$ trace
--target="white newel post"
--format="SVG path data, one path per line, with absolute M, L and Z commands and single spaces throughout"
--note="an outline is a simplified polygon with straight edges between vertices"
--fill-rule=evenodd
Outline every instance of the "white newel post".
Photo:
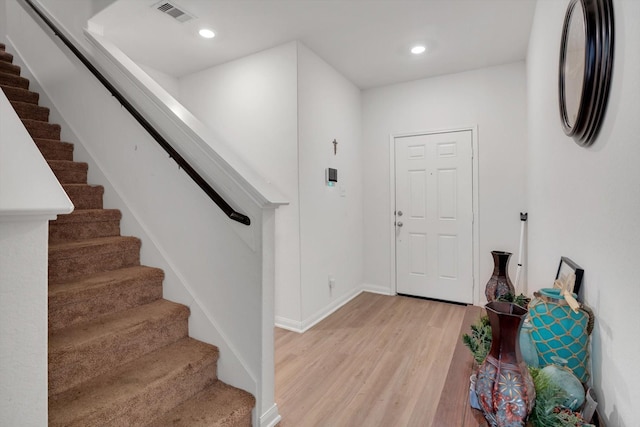
M 47 400 L 48 396 L 47 383 L 47 305 L 48 221 L 56 218 L 57 214 L 70 213 L 73 209 L 73 205 L 46 163 L 9 103 L 4 93 L 0 90 L 0 419 L 5 425 L 46 426 L 48 421 Z
M 261 399 L 256 403 L 260 411 L 260 427 L 273 427 L 281 420 L 275 400 L 275 361 L 274 350 L 275 306 L 275 209 L 263 209 L 262 220 L 262 335 L 262 364 Z

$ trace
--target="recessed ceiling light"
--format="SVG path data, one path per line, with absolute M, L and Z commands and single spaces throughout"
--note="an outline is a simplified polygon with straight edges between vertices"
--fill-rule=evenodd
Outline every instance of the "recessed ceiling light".
M 417 45 L 411 48 L 411 53 L 412 53 L 416 55 L 424 53 L 426 51 L 426 47 L 422 45 Z
M 199 32 L 200 36 L 201 36 L 204 38 L 209 38 L 207 39 L 213 38 L 215 37 L 215 33 L 212 30 L 208 29 L 200 29 Z

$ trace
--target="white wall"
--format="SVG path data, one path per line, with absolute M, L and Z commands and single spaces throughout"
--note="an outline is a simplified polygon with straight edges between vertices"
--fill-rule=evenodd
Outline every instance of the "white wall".
M 564 15 L 568 1 L 538 2 L 528 52 L 529 147 L 528 152 L 528 204 L 530 212 L 529 262 L 529 282 L 532 289 L 549 286 L 561 255 L 568 256 L 585 269 L 583 288 L 586 303 L 592 307 L 596 315 L 596 325 L 592 339 L 593 379 L 600 404 L 600 410 L 610 426 L 630 427 L 638 424 L 638 402 L 640 398 L 640 378 L 637 361 L 640 350 L 638 331 L 640 325 L 634 303 L 640 299 L 636 259 L 640 253 L 640 170 L 637 165 L 640 158 L 640 77 L 640 3 L 635 0 L 614 0 L 615 31 L 615 54 L 612 85 L 608 106 L 600 134 L 590 148 L 581 148 L 562 132 L 558 111 L 558 56 Z
M 300 247 L 298 181 L 297 116 L 297 87 L 296 44 L 293 42 L 178 79 L 181 103 L 212 130 L 223 141 L 227 143 L 251 166 L 261 175 L 274 184 L 285 196 L 290 205 L 279 208 L 276 218 L 276 315 L 300 320 Z
M 114 2 L 116 0 L 87 0 L 83 1 L 71 0 L 34 0 L 38 3 L 52 15 L 68 31 L 78 40 L 84 41 L 82 30 L 87 27 L 87 20 Z
M 47 374 L 47 254 L 48 224 L 45 218 L 36 223 L 24 221 L 4 222 L 0 217 L 0 414 L 0 418 L 5 425 L 43 426 L 47 424 L 48 405 Z
M 177 79 L 153 68 L 142 64 L 138 64 L 142 70 L 146 73 L 171 95 L 175 98 L 179 100 L 179 85 Z
M 476 303 L 484 302 L 484 286 L 492 274 L 493 263 L 490 251 L 496 249 L 515 253 L 510 262 L 511 279 L 515 279 L 520 225 L 519 212 L 525 212 L 526 95 L 525 63 L 520 62 L 511 64 L 367 90 L 363 96 L 364 213 L 365 282 L 369 288 L 395 293 L 394 278 L 390 267 L 391 253 L 391 228 L 389 175 L 390 161 L 389 139 L 391 134 L 449 129 L 473 126 L 478 126 L 479 164 L 479 275 L 475 280 L 479 285 L 474 294 Z
M 178 79 L 180 102 L 210 127 L 221 139 L 230 143 L 243 159 L 281 190 L 290 202 L 289 206 L 280 208 L 276 217 L 276 314 L 279 324 L 298 330 L 305 328 L 360 291 L 362 280 L 362 191 L 360 90 L 302 44 L 293 42 Z M 340 185 L 332 189 L 325 187 L 324 172 L 326 167 L 339 168 Z M 336 286 L 331 292 L 328 286 L 328 275 L 335 276 Z M 335 157 L 331 142 L 334 138 L 341 142 Z
M 362 197 L 361 93 L 359 89 L 304 45 L 298 43 L 298 105 L 300 208 L 302 314 L 303 330 L 361 291 L 363 273 L 362 222 L 363 218 Z M 339 181 L 335 187 L 328 187 L 325 183 L 325 171 L 326 167 L 337 168 Z M 335 286 L 331 291 L 328 285 L 328 278 L 331 274 L 335 279 Z M 332 142 L 335 138 L 338 142 L 336 155 Z

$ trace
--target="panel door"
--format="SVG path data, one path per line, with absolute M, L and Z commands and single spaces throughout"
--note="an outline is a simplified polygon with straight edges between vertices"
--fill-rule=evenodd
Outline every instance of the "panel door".
M 444 133 L 439 133 L 395 138 L 396 180 L 396 280 L 398 293 L 466 303 L 473 303 L 473 229 L 472 136 L 469 130 Z

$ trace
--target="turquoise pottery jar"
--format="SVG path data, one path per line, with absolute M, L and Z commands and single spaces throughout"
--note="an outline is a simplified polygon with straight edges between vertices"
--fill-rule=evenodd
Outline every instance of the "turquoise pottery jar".
M 525 320 L 522 325 L 519 335 L 519 343 L 521 351 L 522 356 L 526 364 L 529 366 L 537 368 L 539 367 L 539 363 L 537 351 L 535 345 L 531 336 L 531 332 L 533 328 L 529 321 Z
M 543 367 L 554 363 L 553 356 L 559 357 L 567 361 L 567 366 L 582 383 L 587 383 L 590 375 L 588 370 L 589 350 L 588 352 L 589 338 L 593 328 L 593 314 L 587 307 L 581 306 L 577 313 L 573 311 L 557 289 L 543 289 L 535 294 L 529 305 L 529 316 L 532 326 L 531 334 L 538 356 L 539 365 Z
M 550 380 L 555 385 L 562 390 L 563 390 L 567 397 L 561 405 L 574 411 L 578 410 L 585 403 L 585 391 L 583 386 L 579 379 L 566 366 L 567 360 L 554 356 L 553 359 L 555 363 L 547 366 L 541 370 Z

